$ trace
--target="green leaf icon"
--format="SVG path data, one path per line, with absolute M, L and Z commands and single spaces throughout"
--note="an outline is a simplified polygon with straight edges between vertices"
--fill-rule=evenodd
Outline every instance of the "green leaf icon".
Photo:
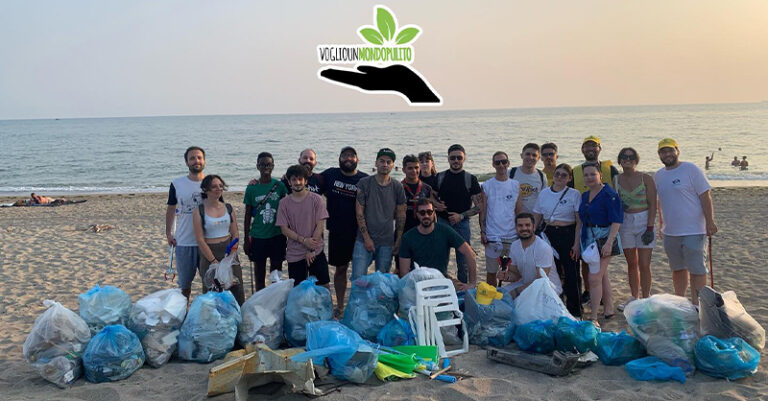
M 412 27 L 408 27 L 410 28 L 405 28 L 400 31 L 397 35 L 396 40 L 396 44 L 402 45 L 407 43 L 413 40 L 420 32 L 418 28 Z
M 362 36 L 368 41 L 373 44 L 382 45 L 384 40 L 382 36 L 379 32 L 374 29 L 370 28 L 361 28 L 359 32 L 361 36 Z
M 377 8 L 377 24 L 379 31 L 385 40 L 391 40 L 395 33 L 397 29 L 395 21 L 393 17 L 386 9 L 382 8 Z

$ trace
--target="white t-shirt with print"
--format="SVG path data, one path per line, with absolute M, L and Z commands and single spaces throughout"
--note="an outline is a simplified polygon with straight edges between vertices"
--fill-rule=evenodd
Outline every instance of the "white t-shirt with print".
M 175 191 L 176 219 L 176 228 L 175 237 L 178 246 L 198 246 L 197 242 L 194 235 L 193 222 L 193 213 L 198 213 L 198 205 L 202 204 L 201 187 L 201 181 L 191 181 L 188 176 L 183 176 L 173 180 L 172 185 Z M 172 204 L 173 199 L 169 199 L 169 204 Z
M 493 177 L 481 184 L 483 191 L 487 198 L 486 221 L 486 236 L 490 242 L 498 242 L 504 239 L 513 239 L 517 238 L 515 227 L 515 207 L 520 191 L 520 185 L 518 181 L 508 178 L 504 181 L 500 181 Z
M 513 179 L 517 180 L 520 184 L 520 195 L 522 198 L 522 212 L 532 213 L 538 196 L 543 191 L 547 184 L 547 177 L 536 169 L 532 173 L 528 174 L 523 172 L 522 167 L 517 167 Z M 542 181 L 542 176 L 544 177 L 543 182 Z
M 706 222 L 699 196 L 712 188 L 704 174 L 695 164 L 688 162 L 681 162 L 676 168 L 669 170 L 662 168 L 655 173 L 655 182 L 658 194 L 663 220 L 662 234 L 676 236 L 706 234 Z
M 565 189 L 558 192 L 554 192 L 551 187 L 544 189 L 539 195 L 533 210 L 534 213 L 542 215 L 542 219 L 548 223 L 552 221 L 561 221 L 571 223 L 575 223 L 581 200 L 581 195 L 578 190 L 566 186 Z M 564 195 L 563 191 L 567 191 Z

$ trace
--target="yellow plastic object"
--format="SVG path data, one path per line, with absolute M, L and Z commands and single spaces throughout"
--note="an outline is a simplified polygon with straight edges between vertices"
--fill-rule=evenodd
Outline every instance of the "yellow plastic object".
M 499 300 L 503 298 L 503 293 L 499 292 L 496 288 L 484 282 L 480 282 L 477 287 L 476 295 L 476 299 L 479 304 L 484 305 L 489 305 L 494 299 Z
M 409 379 L 415 377 L 415 374 L 411 373 L 405 373 L 398 370 L 383 363 L 378 362 L 376 368 L 374 372 L 379 379 L 383 381 L 387 381 L 399 379 Z

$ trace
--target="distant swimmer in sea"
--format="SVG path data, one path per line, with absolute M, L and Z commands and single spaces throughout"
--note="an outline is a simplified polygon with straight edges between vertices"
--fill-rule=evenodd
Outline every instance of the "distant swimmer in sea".
M 749 165 L 748 161 L 746 160 L 747 158 L 747 156 L 743 156 L 743 157 L 740 163 L 739 164 L 740 170 L 747 170 Z
M 714 155 L 714 152 L 712 152 L 711 156 L 707 157 L 705 157 L 705 170 L 708 170 L 710 167 L 710 163 L 713 159 Z
M 732 166 L 739 167 L 740 165 L 740 161 L 738 160 L 738 156 L 734 156 L 734 158 L 732 162 L 731 163 Z

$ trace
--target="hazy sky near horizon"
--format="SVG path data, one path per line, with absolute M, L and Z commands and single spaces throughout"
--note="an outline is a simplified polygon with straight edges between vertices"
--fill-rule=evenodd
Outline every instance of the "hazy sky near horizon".
M 324 43 L 361 44 L 356 32 L 361 25 L 372 24 L 373 5 L 384 4 L 393 10 L 400 25 L 418 24 L 424 32 L 414 43 L 416 68 L 444 99 L 442 109 L 458 109 L 696 103 L 756 102 L 768 100 L 768 4 L 763 0 L 602 1 L 377 1 L 159 1 L 9 1 L 0 5 L 0 119 L 165 115 L 399 111 L 412 110 L 399 96 L 365 94 L 318 80 L 317 45 Z

